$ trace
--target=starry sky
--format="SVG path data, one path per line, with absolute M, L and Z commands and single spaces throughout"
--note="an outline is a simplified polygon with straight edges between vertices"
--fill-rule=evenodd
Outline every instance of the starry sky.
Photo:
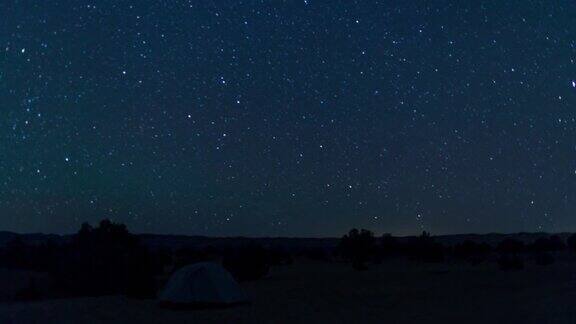
M 63 233 L 75 232 L 81 222 L 106 218 L 125 223 L 135 232 L 213 235 L 286 236 L 334 236 L 357 226 L 404 236 L 426 230 L 436 234 L 472 232 L 576 231 L 573 206 L 576 202 L 576 28 L 575 1 L 493 1 L 243 0 L 36 1 L 5 0 L 0 5 L 0 230 Z

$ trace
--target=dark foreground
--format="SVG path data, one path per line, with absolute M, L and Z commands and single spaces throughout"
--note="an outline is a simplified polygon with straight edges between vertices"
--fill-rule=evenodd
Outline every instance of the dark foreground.
M 394 260 L 375 266 L 364 272 L 356 272 L 347 264 L 301 261 L 290 266 L 275 268 L 269 277 L 256 282 L 241 284 L 253 300 L 250 305 L 227 309 L 176 311 L 159 308 L 155 300 L 136 300 L 118 296 L 53 300 L 34 302 L 0 304 L 0 323 L 287 323 L 526 323 L 576 323 L 576 261 L 564 261 L 548 266 L 528 264 L 524 270 L 507 272 L 499 270 L 496 264 L 490 263 L 474 266 L 463 264 L 429 264 L 412 262 L 404 260 Z

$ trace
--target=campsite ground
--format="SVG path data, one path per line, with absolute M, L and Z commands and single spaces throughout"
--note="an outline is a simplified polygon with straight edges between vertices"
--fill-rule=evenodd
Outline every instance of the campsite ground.
M 0 323 L 236 323 L 375 323 L 379 322 L 398 323 L 496 323 L 513 322 L 536 323 L 576 323 L 576 261 L 562 261 L 550 266 L 538 266 L 528 262 L 525 270 L 509 272 L 500 271 L 494 262 L 476 266 L 460 264 L 427 264 L 401 260 L 394 260 L 375 266 L 364 272 L 356 272 L 347 264 L 316 262 L 299 260 L 294 265 L 274 268 L 269 278 L 241 285 L 253 299 L 250 305 L 227 309 L 192 311 L 174 311 L 158 308 L 154 300 L 134 300 L 118 296 L 53 300 L 27 303 L 0 303 Z

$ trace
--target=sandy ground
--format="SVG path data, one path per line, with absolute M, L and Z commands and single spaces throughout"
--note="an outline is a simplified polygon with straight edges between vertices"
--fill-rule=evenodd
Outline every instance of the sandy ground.
M 457 264 L 424 264 L 395 259 L 374 267 L 364 272 L 354 272 L 349 265 L 317 262 L 299 262 L 291 266 L 275 268 L 269 278 L 257 282 L 241 284 L 252 299 L 251 305 L 221 310 L 172 311 L 159 308 L 154 300 L 133 300 L 118 296 L 44 301 L 27 303 L 0 303 L 0 323 L 285 323 L 516 323 L 576 323 L 576 262 L 562 262 L 546 267 L 529 264 L 525 270 L 514 272 L 504 272 L 497 269 L 495 264 L 472 266 Z

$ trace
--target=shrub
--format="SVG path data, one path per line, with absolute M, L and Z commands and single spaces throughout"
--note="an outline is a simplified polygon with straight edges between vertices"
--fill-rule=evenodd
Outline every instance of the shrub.
M 537 265 L 546 266 L 553 264 L 555 261 L 554 257 L 549 253 L 543 252 L 541 253 L 537 253 L 535 257 L 535 262 Z
M 15 296 L 15 300 L 20 301 L 31 301 L 40 299 L 42 296 L 35 283 L 34 279 L 30 277 L 28 283 L 28 285 L 24 288 L 16 292 Z
M 395 254 L 399 252 L 399 245 L 395 237 L 394 237 L 390 234 L 385 234 L 381 237 L 380 242 L 380 248 L 381 252 L 385 255 L 391 255 Z
M 73 238 L 72 242 L 68 247 L 68 256 L 62 260 L 56 275 L 61 287 L 65 288 L 65 293 L 75 295 L 90 295 L 123 294 L 136 297 L 152 297 L 155 293 L 155 284 L 154 275 L 162 270 L 162 266 L 155 263 L 151 253 L 139 243 L 138 239 L 128 231 L 125 225 L 113 223 L 108 220 L 102 220 L 98 227 L 92 227 L 88 224 L 83 224 L 79 232 Z
M 498 258 L 498 264 L 500 269 L 505 271 L 509 271 L 522 270 L 524 267 L 524 259 L 516 255 L 504 254 Z
M 568 237 L 567 242 L 567 244 L 570 250 L 576 252 L 576 234 L 572 234 Z
M 566 249 L 566 245 L 562 239 L 557 235 L 552 235 L 554 236 L 538 238 L 531 246 L 531 249 L 535 252 L 539 252 L 560 251 Z
M 322 261 L 327 262 L 331 261 L 332 256 L 329 250 L 319 247 L 311 247 L 302 249 L 301 250 L 299 254 L 311 260 L 318 261 Z
M 460 257 L 467 257 L 490 253 L 491 249 L 490 245 L 483 243 L 478 243 L 468 240 L 460 244 L 456 244 L 454 248 L 454 252 L 455 256 Z
M 374 234 L 370 231 L 363 229 L 359 230 L 353 228 L 349 233 L 343 236 L 338 245 L 338 251 L 342 256 L 351 261 L 354 269 L 359 270 L 366 270 L 367 267 L 366 263 L 373 257 L 375 250 L 375 241 Z
M 270 265 L 289 265 L 293 263 L 293 258 L 291 254 L 286 250 L 281 248 L 278 248 L 271 250 L 268 252 L 269 256 L 269 261 Z
M 6 246 L 2 251 L 0 261 L 0 266 L 7 268 L 25 269 L 29 270 L 31 268 L 30 259 L 28 256 L 30 251 L 30 247 L 25 244 L 20 238 L 16 237 L 8 242 Z
M 521 241 L 515 239 L 507 238 L 502 241 L 498 244 L 497 249 L 500 253 L 521 253 L 526 251 L 526 247 L 524 243 Z
M 251 244 L 229 253 L 223 258 L 222 264 L 234 277 L 237 281 L 248 281 L 261 279 L 267 275 L 269 271 L 270 265 L 268 254 L 264 248 L 252 242 Z
M 462 259 L 466 260 L 475 265 L 479 264 L 484 261 L 486 257 L 491 250 L 491 248 L 488 244 L 484 243 L 477 243 L 473 241 L 467 240 L 463 242 L 455 245 L 453 253 L 455 258 Z
M 434 241 L 434 240 L 428 232 L 424 231 L 420 236 L 414 239 L 406 245 L 405 250 L 411 255 L 422 261 L 427 262 L 442 262 L 445 257 L 445 249 L 443 245 Z

